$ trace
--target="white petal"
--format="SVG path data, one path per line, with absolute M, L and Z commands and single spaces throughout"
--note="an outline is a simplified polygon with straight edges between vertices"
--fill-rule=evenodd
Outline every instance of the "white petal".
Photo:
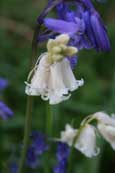
M 63 80 L 62 70 L 61 65 L 61 61 L 59 62 L 57 62 L 51 65 L 50 68 L 50 74 L 48 84 L 48 88 L 49 98 L 50 104 L 56 104 L 60 102 L 69 98 L 71 96 L 68 93 L 68 88 L 66 88 L 66 87 Z
M 83 79 L 79 80 L 76 80 L 72 71 L 69 61 L 66 59 L 64 59 L 61 64 L 62 68 L 63 79 L 66 86 L 70 91 L 73 91 L 84 84 L 84 83 Z
M 86 128 L 85 126 L 83 130 L 82 130 L 80 135 L 75 145 L 75 148 L 82 152 L 85 156 L 89 157 L 96 156 L 99 152 L 99 148 L 96 147 L 96 136 L 94 127 L 90 125 L 86 125 Z
M 50 66 L 48 62 L 47 61 L 47 54 L 45 54 L 41 59 L 36 71 L 35 70 L 35 74 L 34 74 L 30 84 L 29 83 L 26 87 L 26 94 L 31 95 L 41 95 L 45 93 L 46 91 L 47 93 L 48 83 L 47 85 L 48 81 L 49 75 L 50 70 L 49 72 L 49 66 Z
M 115 126 L 115 119 L 112 117 L 111 117 L 107 114 L 103 112 L 97 112 L 93 115 L 94 117 L 95 118 L 101 123 L 109 125 Z
M 109 142 L 113 149 L 115 150 L 115 127 L 109 126 L 110 125 L 105 125 L 101 123 L 99 123 L 98 126 L 99 131 L 103 137 L 104 137 L 107 142 Z
M 67 124 L 65 128 L 65 131 L 62 131 L 61 134 L 61 140 L 60 138 L 61 141 L 66 143 L 70 146 L 72 146 L 73 142 L 74 139 L 77 133 L 77 130 L 73 128 L 68 124 Z

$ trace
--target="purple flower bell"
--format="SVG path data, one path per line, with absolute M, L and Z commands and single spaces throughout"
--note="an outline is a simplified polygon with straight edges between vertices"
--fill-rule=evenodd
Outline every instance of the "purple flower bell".
M 83 48 L 87 49 L 91 49 L 93 48 L 97 50 L 98 51 L 102 51 L 107 52 L 105 51 L 110 51 L 110 42 L 108 36 L 107 31 L 99 14 L 95 9 L 91 1 L 89 0 L 80 0 L 75 3 L 70 2 L 76 6 L 76 10 L 72 10 L 70 7 L 70 3 L 60 3 L 57 7 L 57 11 L 59 19 L 55 19 L 49 18 L 44 19 L 44 24 L 47 28 L 55 33 L 66 33 L 70 35 L 71 37 L 71 41 L 73 42 L 73 46 L 75 46 L 79 49 L 83 49 Z

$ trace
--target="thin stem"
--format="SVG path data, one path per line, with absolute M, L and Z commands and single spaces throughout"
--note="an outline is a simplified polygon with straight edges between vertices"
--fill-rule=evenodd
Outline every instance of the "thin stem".
M 18 173 L 23 173 L 23 171 L 25 160 L 28 147 L 29 139 L 30 132 L 31 128 L 32 116 L 32 104 L 33 100 L 31 96 L 28 96 L 27 99 L 26 115 L 25 124 L 24 135 L 24 139 L 23 143 L 24 145 L 22 150 L 21 159 L 19 164 L 19 168 Z
M 53 114 L 51 105 L 48 104 L 50 103 L 46 103 L 46 132 L 50 137 L 52 135 L 53 123 Z
M 89 116 L 82 122 L 80 127 L 73 141 L 72 147 L 71 147 L 69 160 L 68 165 L 68 173 L 72 172 L 71 171 L 72 165 L 72 158 L 74 150 L 74 146 L 79 138 L 80 135 L 85 126 L 90 123 L 96 118 L 92 117 L 90 116 L 92 115 Z
M 71 173 L 72 172 L 71 168 L 72 170 L 72 158 L 74 151 L 74 146 L 77 141 L 78 140 L 82 130 L 83 130 L 83 129 L 85 125 L 81 125 L 81 126 L 78 131 L 73 141 L 72 147 L 71 147 L 69 160 L 68 165 L 68 173 Z

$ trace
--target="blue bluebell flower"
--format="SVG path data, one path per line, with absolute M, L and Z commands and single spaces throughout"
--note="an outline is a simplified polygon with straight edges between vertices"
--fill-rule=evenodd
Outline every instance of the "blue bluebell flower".
M 109 51 L 110 49 L 110 42 L 108 36 L 107 31 L 99 14 L 95 9 L 91 1 L 92 0 L 82 0 L 76 3 L 75 2 L 76 10 L 72 10 L 67 3 L 62 3 L 57 6 L 57 10 L 59 18 L 57 19 L 48 18 L 44 19 L 44 25 L 50 30 L 56 33 L 66 33 L 70 35 L 71 37 L 71 41 L 73 44 L 73 46 L 75 46 L 79 49 L 83 49 L 83 48 L 87 49 L 91 49 L 93 48 L 97 50 L 98 51 Z
M 48 146 L 46 143 L 46 139 L 45 135 L 44 135 L 41 133 L 34 131 L 31 136 L 32 140 L 32 146 L 34 149 L 37 155 L 41 155 L 42 154 L 46 151 L 47 151 L 49 147 Z
M 57 151 L 56 153 L 57 163 L 53 170 L 54 172 L 55 173 L 67 173 L 68 160 L 70 152 L 70 149 L 67 144 L 60 142 L 58 142 Z
M 8 85 L 8 80 L 4 79 L 5 78 L 0 78 L 0 91 L 4 90 Z
M 27 152 L 26 163 L 27 166 L 34 169 L 35 168 L 38 166 L 38 156 L 34 148 L 33 147 L 29 147 Z
M 29 167 L 34 169 L 38 167 L 39 165 L 39 161 L 40 157 L 44 152 L 48 150 L 48 145 L 46 143 L 46 139 L 44 134 L 43 136 L 43 134 L 36 131 L 34 131 L 30 137 L 31 137 L 31 142 L 28 148 L 27 152 L 26 161 L 26 165 Z
M 59 162 L 64 161 L 68 159 L 70 153 L 70 149 L 66 143 L 59 142 L 58 145 L 56 155 L 57 159 Z
M 54 173 L 67 173 L 67 166 L 66 162 L 63 162 L 63 161 L 59 163 L 54 167 L 53 171 L 54 169 Z
M 1 101 L 0 102 L 0 116 L 1 116 L 3 120 L 7 120 L 8 118 L 13 116 L 13 112 L 6 104 Z

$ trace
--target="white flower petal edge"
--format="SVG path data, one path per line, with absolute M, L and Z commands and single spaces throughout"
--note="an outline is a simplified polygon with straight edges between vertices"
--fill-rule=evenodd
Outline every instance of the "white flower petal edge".
M 99 123 L 98 125 L 98 129 L 101 134 L 105 140 L 109 143 L 110 143 L 111 147 L 115 150 L 115 127 L 114 127 L 107 125 L 106 125 Z
M 77 89 L 84 84 L 84 83 L 83 79 L 79 80 L 76 80 L 72 71 L 70 65 L 69 61 L 67 59 L 63 59 L 62 61 L 56 62 L 50 66 L 50 73 L 48 87 L 48 95 L 49 103 L 52 104 L 57 104 L 65 100 L 69 99 L 71 95 L 70 92 L 71 91 L 73 91 Z
M 71 95 L 69 91 L 73 91 L 77 89 L 84 84 L 84 83 L 83 79 L 79 80 L 76 80 L 72 71 L 70 65 L 69 61 L 65 58 L 63 60 L 50 64 L 48 61 L 48 55 L 47 53 L 42 55 L 44 56 L 42 57 L 41 57 L 40 61 L 37 67 L 36 68 L 38 69 L 36 69 L 30 84 L 27 84 L 26 89 L 25 91 L 27 95 L 33 95 L 33 96 L 37 95 L 41 95 L 42 99 L 45 100 L 49 100 L 49 103 L 52 104 L 57 104 L 65 100 L 69 99 Z
M 87 124 L 83 129 L 81 132 L 81 133 L 75 145 L 75 148 L 82 152 L 84 155 L 90 158 L 99 154 L 100 150 L 101 149 L 97 148 L 96 143 L 96 135 L 95 128 L 92 126 Z
M 95 118 L 101 123 L 110 125 L 115 126 L 115 118 L 114 117 L 110 117 L 107 113 L 103 112 L 97 112 L 93 114 L 94 119 Z
M 98 121 L 97 127 L 100 133 L 107 142 L 109 142 L 113 149 L 115 150 L 115 117 L 111 117 L 107 114 L 103 112 L 98 112 L 93 115 Z
M 47 84 L 50 71 L 50 65 L 47 60 L 48 54 L 46 53 L 40 56 L 41 58 L 39 64 L 35 67 L 35 69 L 36 67 L 35 72 L 31 80 L 31 83 L 30 84 L 26 82 L 27 86 L 26 85 L 25 93 L 28 95 L 36 96 L 40 95 L 44 96 L 47 91 L 47 86 L 48 88 Z
M 62 131 L 61 133 L 61 137 L 60 141 L 67 143 L 70 147 L 71 145 L 72 147 L 73 141 L 76 135 L 78 130 L 73 128 L 68 124 L 65 126 L 65 131 Z

